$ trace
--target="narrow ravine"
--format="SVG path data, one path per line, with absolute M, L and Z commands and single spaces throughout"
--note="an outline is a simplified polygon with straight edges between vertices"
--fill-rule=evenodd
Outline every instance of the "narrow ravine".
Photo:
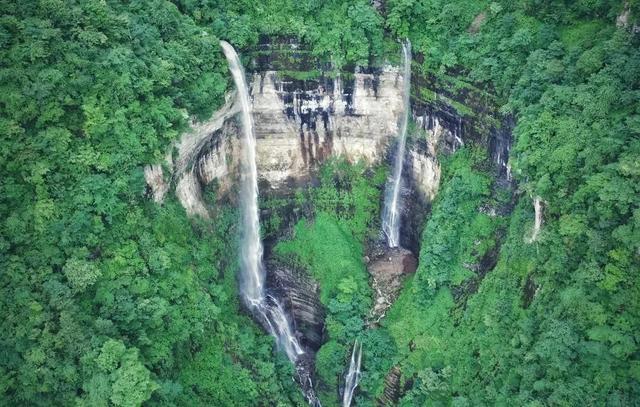
M 240 284 L 242 299 L 250 311 L 277 340 L 278 344 L 286 353 L 289 359 L 296 367 L 300 379 L 310 377 L 308 372 L 299 372 L 305 367 L 297 362 L 304 352 L 292 329 L 290 321 L 278 300 L 265 292 L 265 268 L 263 262 L 263 247 L 260 237 L 260 232 L 256 154 L 256 146 L 250 100 L 243 67 L 235 50 L 228 42 L 220 41 L 221 46 L 228 61 L 231 73 L 238 91 L 238 97 L 241 108 L 240 112 L 242 127 L 243 143 L 241 165 L 241 183 L 240 196 L 242 221 L 241 226 L 240 258 L 241 272 Z M 313 390 L 313 386 L 304 383 L 305 396 L 310 405 L 316 406 L 320 404 Z
M 382 229 L 388 249 L 400 253 L 400 235 L 402 204 L 401 194 L 402 186 L 402 173 L 404 162 L 410 107 L 411 71 L 411 44 L 408 39 L 402 43 L 403 63 L 403 110 L 400 121 L 398 137 L 399 137 L 396 151 L 392 176 L 386 187 L 382 217 Z M 361 375 L 362 345 L 359 341 L 355 340 L 348 370 L 344 378 L 344 386 L 342 394 L 342 406 L 346 407 L 350 406 Z M 378 320 L 384 315 L 383 311 L 379 316 Z

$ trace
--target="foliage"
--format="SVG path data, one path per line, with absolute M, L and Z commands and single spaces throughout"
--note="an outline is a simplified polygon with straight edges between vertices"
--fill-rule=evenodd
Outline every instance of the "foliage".
M 393 363 L 399 363 L 406 377 L 425 375 L 431 377 L 434 373 L 429 368 L 442 369 L 449 354 L 450 342 L 446 339 L 454 334 L 453 311 L 456 305 L 452 293 L 454 289 L 465 290 L 467 280 L 482 277 L 475 274 L 481 258 L 494 242 L 498 220 L 478 211 L 490 200 L 489 189 L 491 181 L 487 174 L 474 168 L 487 159 L 477 150 L 465 147 L 449 158 L 442 160 L 443 170 L 442 186 L 432 208 L 432 213 L 423 232 L 419 266 L 415 276 L 407 281 L 400 296 L 393 305 L 383 323 L 384 328 L 389 332 L 399 351 Z M 416 403 L 416 394 L 407 397 L 407 403 Z M 421 389 L 419 383 L 415 389 Z
M 478 150 L 465 149 L 458 152 L 449 160 L 442 163 L 446 170 L 444 175 L 446 181 L 435 204 L 437 208 L 433 212 L 424 232 L 424 240 L 419 257 L 420 271 L 416 279 L 420 287 L 428 291 L 424 294 L 432 293 L 440 287 L 448 285 L 456 286 L 473 275 L 469 267 L 480 262 L 481 258 L 495 245 L 494 239 L 496 223 L 489 215 L 479 212 L 481 204 L 487 201 L 491 179 L 485 174 L 473 170 L 473 166 L 487 160 Z
M 516 114 L 515 144 L 511 164 L 522 194 L 508 222 L 507 236 L 498 256 L 498 263 L 462 303 L 445 299 L 447 290 L 454 294 L 461 279 L 458 266 L 469 253 L 469 239 L 477 239 L 481 253 L 496 244 L 489 222 L 477 213 L 477 221 L 457 222 L 457 218 L 473 209 L 449 194 L 483 197 L 486 185 L 471 173 L 445 180 L 423 237 L 420 269 L 390 313 L 387 327 L 401 349 L 397 356 L 407 373 L 418 376 L 404 404 L 509 405 L 630 405 L 640 397 L 640 384 L 636 369 L 640 305 L 637 300 L 639 283 L 638 219 L 640 174 L 637 170 L 640 67 L 637 36 L 613 25 L 616 16 L 625 8 L 621 1 L 555 2 L 416 1 L 390 0 L 387 23 L 397 34 L 410 36 L 416 51 L 426 56 L 418 71 L 443 75 L 463 74 L 468 83 L 496 89 L 503 112 Z M 538 240 L 531 243 L 534 195 L 544 201 L 544 225 Z M 414 352 L 401 346 L 413 340 Z
M 364 242 L 366 238 L 375 238 L 379 232 L 380 206 L 380 193 L 386 180 L 387 168 L 382 166 L 370 169 L 362 161 L 355 164 L 338 159 L 324 164 L 320 171 L 320 186 L 311 190 L 311 200 L 313 208 L 318 212 L 325 212 L 335 219 L 344 223 L 358 241 Z
M 273 360 L 273 342 L 239 308 L 236 283 L 236 213 L 229 208 L 218 208 L 212 219 L 189 219 L 174 199 L 157 206 L 145 196 L 142 166 L 162 160 L 171 142 L 185 129 L 189 117 L 204 119 L 219 105 L 230 82 L 217 38 L 223 38 L 242 48 L 254 47 L 262 35 L 293 37 L 308 45 L 311 55 L 340 67 L 383 63 L 392 42 L 385 34 L 411 39 L 418 62 L 413 74 L 449 78 L 459 91 L 478 87 L 495 93 L 502 112 L 517 117 L 511 163 L 519 188 L 514 210 L 508 217 L 494 216 L 486 209 L 496 206 L 496 188 L 479 150 L 468 147 L 443 160 L 443 181 L 422 239 L 419 270 L 408 282 L 380 328 L 364 329 L 372 297 L 363 260 L 364 245 L 379 234 L 379 205 L 387 170 L 337 160 L 320 169 L 320 186 L 296 195 L 295 205 L 311 208 L 289 239 L 276 245 L 275 255 L 306 268 L 321 286 L 321 300 L 327 308 L 328 341 L 317 354 L 319 386 L 324 405 L 338 404 L 335 392 L 356 337 L 364 343 L 364 373 L 357 399 L 358 405 L 371 405 L 383 389 L 385 376 L 392 366 L 401 366 L 408 389 L 400 405 L 633 405 L 640 397 L 639 323 L 640 157 L 640 48 L 632 27 L 638 15 L 638 2 L 613 0 L 539 1 L 387 0 L 383 16 L 366 1 L 200 1 L 192 0 L 74 1 L 0 2 L 0 279 L 1 332 L 0 387 L 2 405 L 83 405 L 87 406 L 305 404 L 291 380 L 292 367 L 280 354 Z M 537 241 L 531 242 L 534 195 L 544 201 L 544 225 Z M 285 220 L 275 213 L 264 232 L 275 238 Z M 447 96 L 433 94 L 469 116 L 474 111 Z M 615 20 L 629 6 L 629 28 L 616 28 Z M 480 273 L 476 266 L 489 256 L 498 263 Z M 217 199 L 214 186 L 204 193 L 209 204 Z M 271 202 L 270 210 L 291 203 Z
M 361 163 L 351 164 L 343 160 L 326 162 L 320 170 L 320 185 L 308 192 L 308 203 L 315 218 L 301 220 L 296 225 L 291 239 L 280 241 L 275 248 L 275 254 L 279 259 L 304 267 L 320 285 L 320 301 L 327 307 L 326 328 L 329 339 L 317 353 L 317 368 L 323 405 L 337 405 L 334 388 L 343 381 L 344 369 L 348 368 L 348 361 L 354 340 L 361 337 L 365 328 L 365 319 L 371 307 L 371 291 L 368 281 L 368 275 L 363 260 L 364 255 L 363 242 L 366 236 L 376 234 L 379 227 L 379 202 L 386 171 L 382 168 L 369 170 Z
M 342 1 L 334 0 L 320 2 L 313 0 L 272 0 L 262 1 L 259 6 L 248 0 L 237 1 L 199 2 L 188 0 L 177 0 L 178 7 L 192 16 L 200 23 L 212 26 L 215 34 L 221 38 L 230 40 L 237 46 L 243 48 L 257 45 L 260 35 L 287 36 L 298 39 L 311 49 L 313 55 L 333 64 L 337 70 L 348 64 L 367 66 L 370 61 L 382 60 L 385 48 L 382 16 L 365 0 Z
M 272 362 L 272 342 L 240 310 L 235 283 L 235 212 L 221 209 L 213 221 L 189 221 L 179 204 L 171 199 L 158 208 L 145 196 L 142 166 L 163 159 L 171 141 L 185 128 L 188 115 L 205 118 L 222 102 L 229 75 L 216 38 L 167 0 L 0 2 L 0 215 L 1 323 L 0 397 L 3 405 L 169 405 L 246 404 L 246 394 L 259 394 L 266 404 L 302 402 L 291 379 L 289 364 Z M 209 381 L 222 377 L 233 378 L 216 384 Z

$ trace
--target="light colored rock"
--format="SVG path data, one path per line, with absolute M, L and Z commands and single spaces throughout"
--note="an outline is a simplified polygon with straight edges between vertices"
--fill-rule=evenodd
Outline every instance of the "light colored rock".
M 196 123 L 192 124 L 191 130 L 183 135 L 176 145 L 178 154 L 174 167 L 174 177 L 178 180 L 176 184 L 176 195 L 189 215 L 199 215 L 203 217 L 208 217 L 208 212 L 202 198 L 200 179 L 206 182 L 210 182 L 214 179 L 219 179 L 223 188 L 228 188 L 232 184 L 229 176 L 231 169 L 237 162 L 232 153 L 238 149 L 238 140 L 235 134 L 212 140 L 213 135 L 225 126 L 226 121 L 239 111 L 234 94 L 228 96 L 225 105 L 208 120 L 202 123 Z
M 483 11 L 477 15 L 476 16 L 468 29 L 468 33 L 475 34 L 479 32 L 481 27 L 485 22 L 487 19 L 487 12 Z
M 620 28 L 625 28 L 625 30 L 628 26 L 630 14 L 630 9 L 628 3 L 628 2 L 625 1 L 623 11 L 617 16 L 616 21 L 616 26 Z
M 640 24 L 639 26 L 637 16 L 631 25 L 630 23 L 631 13 L 629 2 L 625 0 L 624 7 L 621 13 L 617 16 L 616 21 L 616 27 L 629 30 L 633 33 L 636 34 L 640 33 Z
M 226 97 L 226 102 L 224 106 L 213 114 L 209 120 L 201 123 L 192 123 L 190 130 L 182 135 L 176 146 L 178 153 L 175 165 L 177 173 L 184 172 L 187 166 L 191 164 L 207 142 L 209 142 L 213 133 L 222 128 L 226 120 L 232 117 L 239 112 L 239 107 L 236 102 L 235 91 Z
M 317 165 L 331 155 L 343 156 L 352 161 L 363 160 L 372 163 L 378 162 L 382 159 L 392 137 L 397 135 L 398 123 L 402 110 L 402 78 L 397 69 L 388 67 L 378 76 L 377 93 L 373 88 L 374 75 L 356 73 L 351 107 L 346 102 L 349 95 L 345 94 L 339 77 L 334 81 L 333 92 L 329 92 L 321 86 L 313 90 L 286 92 L 279 74 L 273 71 L 254 76 L 252 82 L 253 112 L 257 143 L 257 154 L 259 177 L 269 182 L 272 187 L 276 188 L 289 178 L 306 178 Z M 309 114 L 314 114 L 311 125 L 307 118 Z M 327 126 L 322 119 L 323 115 L 327 116 Z
M 535 216 L 533 229 L 532 233 L 530 237 L 527 241 L 528 243 L 532 243 L 538 240 L 542 225 L 544 221 L 543 215 L 544 207 L 544 201 L 537 195 L 533 200 Z
M 201 187 L 197 179 L 193 169 L 182 174 L 176 186 L 176 196 L 189 215 L 198 215 L 205 218 L 209 218 L 209 215 L 203 200 L 202 195 Z
M 411 177 L 417 189 L 426 200 L 431 201 L 435 198 L 439 187 L 441 172 L 440 165 L 436 157 L 438 153 L 443 151 L 451 153 L 464 144 L 456 130 L 452 131 L 441 124 L 438 116 L 423 115 L 414 117 L 417 127 L 423 129 L 423 133 L 425 145 L 421 146 L 415 144 L 408 152 L 408 157 L 411 168 Z
M 440 165 L 435 157 L 435 156 L 424 154 L 414 150 L 409 150 L 409 156 L 411 164 L 411 175 L 415 184 L 425 198 L 431 201 L 435 198 L 439 187 L 441 172 Z
M 151 189 L 153 198 L 156 203 L 161 204 L 163 201 L 165 196 L 169 189 L 169 185 L 167 183 L 164 179 L 164 176 L 162 166 L 158 164 L 144 166 L 144 172 L 145 180 L 147 184 Z
M 390 141 L 398 134 L 398 123 L 403 109 L 402 94 L 403 78 L 397 68 L 387 67 L 379 75 L 354 73 L 353 95 L 347 94 L 339 77 L 334 80 L 333 90 L 329 91 L 319 85 L 314 89 L 287 91 L 278 73 L 273 71 L 252 75 L 251 90 L 254 127 L 257 140 L 256 151 L 259 180 L 267 181 L 272 188 L 279 188 L 290 180 L 307 180 L 319 164 L 330 156 L 342 156 L 352 161 L 364 160 L 369 163 L 377 163 L 383 160 Z M 207 215 L 206 206 L 202 200 L 201 186 L 217 179 L 222 193 L 229 189 L 237 175 L 240 147 L 234 117 L 239 110 L 233 94 L 228 96 L 226 104 L 204 123 L 192 123 L 192 129 L 183 135 L 176 145 L 177 155 L 174 165 L 173 177 L 176 181 L 176 195 L 189 214 Z

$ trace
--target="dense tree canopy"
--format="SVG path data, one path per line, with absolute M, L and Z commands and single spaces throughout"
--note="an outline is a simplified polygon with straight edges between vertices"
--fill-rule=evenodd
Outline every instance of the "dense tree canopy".
M 190 218 L 171 196 L 160 207 L 146 196 L 143 165 L 160 162 L 189 121 L 207 119 L 222 103 L 231 83 L 218 43 L 220 38 L 249 53 L 263 36 L 295 38 L 317 60 L 335 67 L 380 65 L 398 58 L 397 38 L 410 38 L 416 57 L 412 74 L 491 93 L 498 110 L 516 119 L 510 163 L 515 180 L 513 195 L 499 184 L 482 145 L 469 145 L 450 156 L 441 156 L 442 182 L 422 235 L 418 269 L 378 328 L 365 326 L 373 295 L 363 259 L 368 244 L 378 237 L 381 195 L 388 169 L 335 160 L 318 170 L 318 185 L 298 191 L 295 199 L 262 203 L 304 206 L 306 214 L 292 226 L 275 217 L 264 220 L 269 237 L 279 239 L 272 253 L 278 260 L 304 269 L 320 286 L 320 298 L 327 311 L 326 342 L 317 354 L 318 391 L 325 405 L 338 404 L 336 388 L 356 337 L 364 343 L 364 371 L 356 403 L 373 406 L 384 389 L 384 378 L 394 365 L 402 371 L 401 405 L 636 405 L 640 397 L 640 50 L 637 29 L 640 2 L 615 0 L 546 1 L 388 0 L 378 9 L 368 1 L 269 0 L 265 1 L 138 0 L 0 1 L 0 404 L 33 406 L 242 405 L 305 405 L 285 356 L 273 352 L 274 343 L 240 307 L 237 294 L 237 214 L 233 206 L 211 199 L 211 219 Z M 544 203 L 544 225 L 537 239 L 531 239 L 534 196 Z
M 390 331 L 402 329 L 415 302 L 428 301 L 413 313 L 423 313 L 413 340 L 424 339 L 424 351 L 433 355 L 414 363 L 409 353 L 407 372 L 416 369 L 419 383 L 406 395 L 406 404 L 430 403 L 544 405 L 634 405 L 640 396 L 638 360 L 640 233 L 639 111 L 640 57 L 637 37 L 614 23 L 626 6 L 618 1 L 578 2 L 455 2 L 397 0 L 389 3 L 389 25 L 400 35 L 408 35 L 426 57 L 418 70 L 443 76 L 462 71 L 468 83 L 492 86 L 502 101 L 502 110 L 517 116 L 512 164 L 518 184 L 519 200 L 509 219 L 499 220 L 496 226 L 508 220 L 507 233 L 497 266 L 485 276 L 476 292 L 462 303 L 443 299 L 466 286 L 454 275 L 465 263 L 464 253 L 480 253 L 496 239 L 491 235 L 492 221 L 467 212 L 472 205 L 479 211 L 483 205 L 464 196 L 478 192 L 484 183 L 460 172 L 447 180 L 423 235 L 420 268 L 407 294 L 412 300 L 396 304 L 397 317 L 388 321 Z M 537 196 L 544 202 L 544 224 L 541 236 L 531 243 L 533 209 L 530 201 Z M 637 12 L 637 4 L 631 4 L 631 12 Z

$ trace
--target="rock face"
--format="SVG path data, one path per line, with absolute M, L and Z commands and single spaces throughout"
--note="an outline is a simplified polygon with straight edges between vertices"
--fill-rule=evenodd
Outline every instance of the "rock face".
M 291 321 L 293 331 L 304 351 L 304 355 L 299 355 L 295 365 L 297 380 L 306 396 L 314 395 L 313 398 L 306 398 L 310 405 L 317 406 L 314 389 L 315 377 L 315 354 L 324 341 L 324 328 L 325 310 L 319 300 L 319 286 L 309 278 L 305 271 L 282 265 L 272 260 L 267 263 L 267 293 L 277 298 Z
M 353 161 L 362 160 L 372 163 L 378 162 L 384 158 L 389 143 L 397 134 L 397 124 L 402 112 L 402 84 L 404 79 L 396 68 L 388 67 L 380 72 L 369 74 L 355 73 L 352 81 L 322 77 L 315 80 L 296 80 L 272 71 L 253 75 L 252 88 L 254 122 L 257 140 L 257 158 L 260 177 L 273 188 L 280 188 L 286 181 L 307 180 L 312 170 L 329 156 L 344 156 Z
M 384 160 L 390 144 L 398 132 L 398 122 L 403 109 L 402 94 L 403 78 L 397 68 L 388 67 L 371 73 L 356 73 L 348 75 L 350 79 L 322 77 L 312 80 L 297 80 L 275 71 L 252 74 L 251 87 L 259 182 L 261 186 L 276 190 L 307 183 L 320 163 L 332 156 L 343 156 L 352 161 L 363 160 L 373 164 Z M 189 214 L 207 217 L 208 212 L 202 198 L 202 187 L 216 180 L 222 193 L 228 191 L 238 174 L 240 144 L 235 116 L 238 111 L 233 94 L 229 94 L 225 105 L 206 122 L 193 124 L 190 131 L 184 134 L 175 147 L 178 151 L 173 178 L 178 198 Z M 148 184 L 159 191 L 156 167 L 149 169 Z
M 530 238 L 526 239 L 527 243 L 532 243 L 538 240 L 539 234 L 541 230 L 544 221 L 543 217 L 544 205 L 544 201 L 537 195 L 533 200 L 533 204 L 535 213 L 534 226 Z
M 383 248 L 379 246 L 371 252 L 376 258 L 368 264 L 368 270 L 371 277 L 375 295 L 371 318 L 372 322 L 377 323 L 383 318 L 387 309 L 393 304 L 399 293 L 405 276 L 414 273 L 417 267 L 417 261 L 414 255 L 410 251 L 403 248 Z
M 275 262 L 268 262 L 267 285 L 268 291 L 275 294 L 292 320 L 294 329 L 302 346 L 307 350 L 314 352 L 319 349 L 323 341 L 325 311 L 319 300 L 319 286 L 308 277 L 305 271 L 283 266 Z
M 292 40 L 281 43 L 266 42 L 260 46 L 271 51 L 254 54 L 252 64 L 257 70 L 250 74 L 260 191 L 290 191 L 292 187 L 308 184 L 319 164 L 331 156 L 343 156 L 353 161 L 362 159 L 370 163 L 377 163 L 392 155 L 391 145 L 398 132 L 398 124 L 403 108 L 403 77 L 399 69 L 390 66 L 380 69 L 361 69 L 329 75 L 312 73 L 322 68 L 305 53 L 300 53 L 292 63 L 289 55 L 299 47 Z M 501 117 L 494 109 L 495 102 L 489 92 L 472 87 L 460 89 L 430 75 L 414 75 L 412 82 L 412 118 L 417 130 L 410 133 L 404 171 L 406 188 L 402 196 L 415 203 L 408 212 L 425 211 L 438 192 L 441 173 L 437 155 L 451 153 L 468 143 L 485 146 L 498 172 L 498 179 L 506 185 L 512 181 L 508 162 L 513 120 Z M 209 215 L 202 197 L 202 187 L 216 180 L 220 192 L 228 191 L 238 175 L 240 146 L 235 115 L 234 95 L 229 95 L 226 105 L 204 123 L 194 124 L 176 145 L 178 156 L 172 178 L 178 197 L 189 214 Z M 159 182 L 157 168 L 149 168 L 147 181 L 154 196 L 161 200 L 168 188 Z M 410 236 L 402 244 L 413 249 L 411 242 L 418 241 L 421 228 L 419 224 L 406 229 Z M 296 79 L 286 72 L 307 72 L 312 79 Z M 403 225 L 415 225 L 411 213 L 404 213 Z M 286 58 L 278 54 L 278 46 L 287 48 Z M 415 54 L 416 63 L 421 63 L 421 55 Z
M 379 72 L 369 74 L 355 73 L 352 81 L 324 77 L 305 81 L 293 79 L 274 71 L 253 74 L 251 86 L 258 172 L 261 184 L 276 189 L 307 182 L 318 165 L 330 156 L 343 156 L 352 161 L 364 160 L 370 163 L 380 162 L 384 158 L 390 142 L 397 134 L 397 124 L 402 111 L 402 76 L 396 68 L 389 67 Z M 180 142 L 181 156 L 185 155 L 191 159 L 196 158 L 194 165 L 198 173 L 185 180 L 183 188 L 192 196 L 193 176 L 198 175 L 201 182 L 207 183 L 214 179 L 224 180 L 231 172 L 229 168 L 237 166 L 237 138 L 231 131 L 213 132 L 230 127 L 223 121 L 232 119 L 229 108 L 226 114 L 221 111 L 210 121 L 195 128 L 188 139 Z M 203 213 L 196 199 L 186 203 L 193 213 Z M 222 123 L 217 118 L 224 118 Z
M 398 366 L 394 366 L 390 371 L 385 378 L 384 391 L 382 395 L 379 400 L 379 405 L 383 406 L 387 406 L 396 405 L 402 394 L 401 384 L 401 380 L 402 372 Z
M 197 214 L 203 217 L 208 217 L 208 211 L 202 199 L 202 187 L 215 179 L 219 182 L 221 191 L 229 190 L 233 182 L 232 175 L 236 172 L 239 165 L 239 133 L 237 125 L 233 117 L 239 112 L 234 93 L 228 95 L 226 104 L 220 109 L 206 122 L 193 124 L 190 131 L 184 134 L 175 147 L 177 151 L 177 158 L 175 163 L 174 178 L 176 182 L 176 195 L 189 215 Z
M 334 77 L 312 74 L 319 66 L 308 53 L 300 53 L 293 64 L 290 59 L 299 45 L 291 39 L 280 43 L 264 43 L 260 53 L 253 57 L 254 72 L 250 79 L 259 181 L 261 194 L 291 192 L 293 187 L 306 184 L 312 180 L 318 165 L 331 156 L 342 156 L 352 161 L 363 160 L 373 164 L 393 157 L 392 143 L 398 134 L 398 123 L 403 111 L 403 78 L 398 69 L 392 67 L 344 72 Z M 411 249 L 386 249 L 382 244 L 368 251 L 372 261 L 367 261 L 375 293 L 375 301 L 370 318 L 371 325 L 377 323 L 397 297 L 405 276 L 416 271 L 417 262 L 411 251 L 418 253 L 423 223 L 431 201 L 436 197 L 442 172 L 437 157 L 453 153 L 467 144 L 486 149 L 500 187 L 512 188 L 509 160 L 513 119 L 501 116 L 496 110 L 497 103 L 489 90 L 472 84 L 459 88 L 458 73 L 452 72 L 445 75 L 414 75 L 412 79 L 411 116 L 416 128 L 409 135 L 403 171 L 401 246 Z M 209 211 L 203 200 L 203 188 L 216 181 L 219 192 L 231 191 L 240 174 L 240 152 L 239 131 L 235 116 L 238 111 L 234 95 L 230 94 L 225 105 L 206 122 L 194 125 L 174 147 L 177 151 L 172 170 L 171 182 L 180 201 L 190 215 L 208 216 Z M 315 353 L 324 340 L 324 309 L 318 299 L 318 287 L 301 271 L 270 262 L 267 284 L 269 292 L 278 298 L 293 321 L 293 327 L 306 353 L 298 367 L 300 382 L 311 389 Z M 412 384 L 410 377 L 401 389 L 401 368 L 395 365 L 386 376 L 384 394 L 378 401 L 382 405 L 396 404 L 403 391 Z M 161 202 L 169 187 L 159 165 L 145 168 L 145 177 L 155 201 Z M 542 223 L 542 201 L 536 207 L 535 239 Z M 294 71 L 311 74 L 315 79 L 297 79 L 285 73 Z M 475 32 L 485 17 L 479 16 L 469 30 Z M 488 257 L 479 270 L 490 270 L 493 266 Z M 278 46 L 287 50 L 280 58 L 276 52 Z M 627 15 L 621 15 L 619 25 L 626 25 Z M 416 54 L 413 59 L 420 65 L 423 56 Z M 374 1 L 379 7 L 384 8 L 384 1 Z
M 171 180 L 175 187 L 176 195 L 188 214 L 208 217 L 208 211 L 202 197 L 202 187 L 210 183 L 214 180 L 218 181 L 223 192 L 229 189 L 233 183 L 231 175 L 235 173 L 239 164 L 236 158 L 239 146 L 237 125 L 233 119 L 239 108 L 235 102 L 235 92 L 227 95 L 225 106 L 220 109 L 207 121 L 200 123 L 192 123 L 190 130 L 183 134 L 180 140 L 172 146 L 165 159 L 167 165 L 171 172 Z M 155 202 L 161 203 L 171 187 L 164 178 L 162 166 L 157 164 L 146 166 L 144 170 L 145 179 Z M 173 153 L 177 149 L 177 156 L 174 163 Z
M 161 204 L 163 201 L 165 196 L 169 189 L 169 186 L 165 180 L 163 171 L 162 166 L 158 164 L 149 165 L 144 168 L 144 172 L 145 180 L 151 191 L 154 202 Z
M 417 127 L 423 131 L 414 144 L 414 150 L 421 159 L 434 161 L 437 153 L 450 154 L 466 144 L 472 144 L 486 149 L 496 171 L 496 179 L 505 187 L 511 183 L 511 171 L 508 163 L 512 141 L 512 130 L 515 124 L 512 116 L 503 116 L 497 109 L 497 103 L 488 91 L 472 87 L 456 90 L 455 85 L 429 75 L 416 77 L 412 84 L 412 115 Z M 428 184 L 423 187 L 427 196 L 434 188 Z M 427 165 L 425 170 L 434 172 L 435 165 Z M 436 179 L 426 175 L 425 179 Z M 417 55 L 416 60 L 420 61 L 421 57 Z

